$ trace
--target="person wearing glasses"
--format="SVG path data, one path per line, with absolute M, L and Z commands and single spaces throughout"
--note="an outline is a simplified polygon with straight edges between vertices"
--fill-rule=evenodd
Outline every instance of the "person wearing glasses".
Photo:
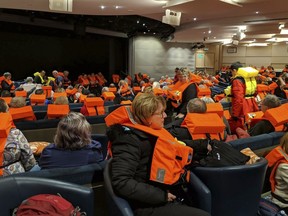
M 116 194 L 126 199 L 129 203 L 135 215 L 148 216 L 173 216 L 180 215 L 203 216 L 207 216 L 210 214 L 198 209 L 178 202 L 180 197 L 176 195 L 178 191 L 171 185 L 162 184 L 151 180 L 153 151 L 155 151 L 155 147 L 160 140 L 170 146 L 170 141 L 175 144 L 175 138 L 164 129 L 164 120 L 167 116 L 165 112 L 166 102 L 163 97 L 148 93 L 144 93 L 136 96 L 132 103 L 132 108 L 123 106 L 110 113 L 105 119 L 108 128 L 107 135 L 111 143 L 112 162 L 111 163 L 112 187 Z

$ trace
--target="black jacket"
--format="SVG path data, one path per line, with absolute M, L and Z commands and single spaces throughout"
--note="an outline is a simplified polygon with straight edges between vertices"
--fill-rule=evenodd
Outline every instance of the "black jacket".
M 192 149 L 193 147 L 193 161 L 198 161 L 204 157 L 206 157 L 208 152 L 207 147 L 208 143 L 208 139 L 203 139 L 193 140 L 193 139 L 189 132 L 187 128 L 183 127 L 181 127 L 182 121 L 183 123 L 184 118 L 180 118 L 176 120 L 169 124 L 165 125 L 165 129 L 175 137 L 179 140 L 180 140 L 186 143 L 186 145 L 191 147 Z
M 197 97 L 197 89 L 195 84 L 193 83 L 192 83 L 183 91 L 182 96 L 182 101 L 178 108 L 175 111 L 178 113 L 176 114 L 181 113 L 185 115 L 187 114 L 187 105 L 189 101 L 189 100 L 193 99 Z
M 166 186 L 149 181 L 150 167 L 153 152 L 153 148 L 157 139 L 153 136 L 132 128 L 124 127 L 120 125 L 114 125 L 108 128 L 107 135 L 112 144 L 112 154 L 113 158 L 112 163 L 112 185 L 115 193 L 127 199 L 133 209 L 164 205 L 167 201 L 167 190 Z

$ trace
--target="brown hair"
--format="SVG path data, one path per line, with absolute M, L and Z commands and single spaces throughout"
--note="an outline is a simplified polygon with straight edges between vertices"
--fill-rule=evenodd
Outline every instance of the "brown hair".
M 154 94 L 148 93 L 143 93 L 141 94 L 136 96 L 132 103 L 132 110 L 133 116 L 135 120 L 137 123 L 147 125 L 144 123 L 147 123 L 147 119 L 153 115 L 155 113 L 159 106 L 159 104 L 162 104 L 163 108 L 166 109 L 166 104 L 165 99 L 161 96 L 155 96 Z
M 0 98 L 0 112 L 3 112 L 1 113 L 5 112 L 3 113 L 7 112 L 8 108 L 8 106 L 5 100 L 4 100 Z
M 89 144 L 91 141 L 91 127 L 87 120 L 86 119 L 81 113 L 71 112 L 68 115 L 61 119 L 61 120 L 58 125 L 54 141 L 57 147 L 65 149 L 75 150 L 80 149 L 85 146 Z
M 65 105 L 69 104 L 68 98 L 65 96 L 60 96 L 56 98 L 54 102 L 54 104 L 59 105 Z

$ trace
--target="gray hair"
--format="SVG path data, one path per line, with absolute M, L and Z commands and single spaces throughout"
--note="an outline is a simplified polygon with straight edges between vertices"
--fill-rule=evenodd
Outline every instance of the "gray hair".
M 89 144 L 91 141 L 91 127 L 87 120 L 86 120 L 85 116 L 80 113 L 74 112 L 70 112 L 68 115 L 61 119 L 61 120 L 58 124 L 58 125 L 54 141 L 57 147 L 60 148 L 74 150 L 80 149 L 85 146 Z
M 275 108 L 280 106 L 281 104 L 281 102 L 277 96 L 271 94 L 267 94 L 269 95 L 265 95 L 267 96 L 263 99 L 262 104 L 266 106 L 270 109 L 271 108 Z
M 188 102 L 187 107 L 187 112 L 190 113 L 205 113 L 207 111 L 207 107 L 205 102 L 199 98 L 195 98 L 193 99 L 192 99 Z

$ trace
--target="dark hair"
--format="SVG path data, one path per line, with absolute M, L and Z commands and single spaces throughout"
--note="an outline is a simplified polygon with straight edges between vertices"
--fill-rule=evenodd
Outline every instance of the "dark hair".
M 3 90 L 1 93 L 1 97 L 11 97 L 11 93 L 7 90 Z
M 8 105 L 7 105 L 6 101 L 0 98 L 0 112 L 7 112 Z
M 43 89 L 36 89 L 35 92 L 36 95 L 40 95 L 44 93 Z
M 231 70 L 235 70 L 233 69 L 237 70 L 242 67 L 244 66 L 238 61 L 233 63 L 232 63 L 230 67 Z

